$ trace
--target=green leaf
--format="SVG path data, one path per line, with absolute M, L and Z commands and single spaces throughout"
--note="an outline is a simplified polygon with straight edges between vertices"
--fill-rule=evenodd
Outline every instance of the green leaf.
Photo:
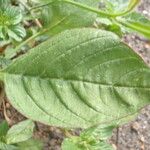
M 124 26 L 123 28 L 125 27 L 142 34 L 147 37 L 150 38 L 150 19 L 149 21 L 146 17 L 139 13 L 135 12 L 131 13 L 121 18 L 116 19 L 118 20 L 120 24 Z
M 99 146 L 98 147 L 100 148 L 95 150 L 114 150 L 112 146 L 109 144 L 105 142 L 100 142 Z
M 10 0 L 0 0 L 0 6 L 3 5 L 9 5 L 11 3 Z
M 21 41 L 23 37 L 27 36 L 26 35 L 26 32 L 23 26 L 20 25 L 21 20 L 22 22 L 22 16 L 23 18 L 21 11 L 18 7 L 5 4 L 6 5 L 0 5 L 0 38 L 2 38 L 4 40 L 13 39 L 17 41 Z
M 0 125 L 0 138 L 6 135 L 9 128 L 8 123 L 5 121 L 3 121 Z
M 79 148 L 77 144 L 72 141 L 72 139 L 68 139 L 68 138 L 64 140 L 62 144 L 62 150 L 84 150 L 84 149 L 80 147 Z
M 23 17 L 21 12 L 20 9 L 14 6 L 7 5 L 3 5 L 1 6 L 0 7 L 0 26 L 5 26 L 3 25 L 7 26 L 11 25 L 15 25 L 21 22 L 22 18 Z
M 110 125 L 114 123 L 120 124 L 122 121 L 126 122 L 138 113 L 138 111 L 144 106 L 150 103 L 150 77 L 150 69 L 144 62 L 131 48 L 126 45 L 113 33 L 96 29 L 84 28 L 86 29 L 76 29 L 67 31 L 60 34 L 38 46 L 16 61 L 3 71 L 3 78 L 5 85 L 5 89 L 7 96 L 10 100 L 11 104 L 19 111 L 26 116 L 31 119 L 45 123 L 45 124 L 71 128 L 79 127 L 86 128 L 90 127 L 94 125 L 103 124 Z
M 89 150 L 87 149 L 96 150 L 105 150 L 103 149 L 108 150 L 113 148 L 108 144 L 104 141 L 107 140 L 112 134 L 112 132 L 115 126 L 108 126 L 102 125 L 100 126 L 92 127 L 88 129 L 84 130 L 86 131 L 81 132 L 80 137 L 73 137 L 65 139 L 62 145 L 62 149 L 65 150 L 69 150 L 73 148 L 76 150 Z
M 10 65 L 11 61 L 11 60 L 2 56 L 0 56 L 0 67 L 1 69 L 7 67 L 9 63 Z
M 89 137 L 87 136 L 91 135 L 97 139 L 102 140 L 106 140 L 112 136 L 113 129 L 116 128 L 116 125 L 108 125 L 110 126 L 106 125 L 98 125 L 100 126 L 96 126 L 89 128 L 82 132 L 80 136 L 83 137 L 81 136 L 86 137 L 84 136 Z
M 33 139 L 29 139 L 29 140 L 19 143 L 17 143 L 17 148 L 18 146 L 19 150 L 42 150 L 43 146 L 43 143 L 42 145 L 41 141 Z
M 55 24 L 55 23 L 60 21 L 60 20 L 64 19 L 61 24 L 54 29 L 52 30 L 50 30 L 50 34 L 58 33 L 64 30 L 73 28 L 80 27 L 91 26 L 94 22 L 97 16 L 97 14 L 90 12 L 81 8 L 79 8 L 70 4 L 58 1 L 57 3 L 56 1 L 50 5 L 49 6 L 49 11 L 51 18 L 51 25 Z M 75 1 L 85 5 L 93 7 L 98 8 L 99 0 L 77 0 Z M 52 1 L 48 0 L 44 2 L 51 2 Z M 44 1 L 42 0 L 43 3 Z M 72 0 L 74 1 L 76 0 Z
M 6 139 L 6 143 L 8 144 L 12 144 L 20 142 L 25 141 L 31 138 L 33 133 L 34 123 L 30 120 L 25 120 L 27 121 L 23 121 L 17 124 L 10 128 L 8 132 L 7 131 Z
M 116 14 L 121 14 L 123 15 L 128 13 L 133 10 L 136 5 L 141 1 L 139 0 L 100 0 L 100 9 L 104 10 L 106 12 Z
M 0 150 L 17 150 L 19 149 L 15 146 L 6 144 L 0 141 Z
M 108 144 L 105 142 L 100 141 L 99 144 L 98 144 L 94 146 L 91 145 L 91 146 L 87 144 L 86 145 L 86 141 L 84 142 L 85 146 L 84 145 L 82 146 L 77 144 L 79 143 L 75 143 L 71 140 L 73 139 L 65 139 L 63 143 L 62 144 L 62 150 L 113 150 L 112 146 Z
M 26 35 L 26 31 L 22 26 L 18 25 L 16 26 L 10 26 L 8 30 L 7 29 L 9 37 L 11 37 L 11 38 L 16 40 L 17 41 L 21 41 L 23 37 L 24 38 Z
M 39 16 L 43 25 L 45 26 L 43 27 L 47 26 L 46 27 L 50 25 L 52 21 L 51 17 L 52 18 L 53 17 L 53 13 L 51 9 L 50 10 L 48 6 L 46 7 L 43 8 L 45 9 L 42 9 L 40 16 Z
M 109 12 L 116 13 L 123 11 L 128 7 L 129 1 L 130 0 L 116 0 L 118 1 L 114 0 L 100 0 L 100 6 L 99 4 L 100 9 L 101 9 L 105 11 L 111 13 Z

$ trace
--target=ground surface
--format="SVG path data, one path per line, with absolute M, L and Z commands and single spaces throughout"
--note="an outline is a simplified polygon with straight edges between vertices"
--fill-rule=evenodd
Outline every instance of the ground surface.
M 147 107 L 143 109 L 135 121 L 129 123 L 115 130 L 113 135 L 110 141 L 115 148 L 119 150 L 150 150 L 150 106 L 147 106 Z M 41 139 L 44 143 L 44 150 L 61 150 L 60 147 L 62 141 L 65 137 L 63 133 L 60 129 L 53 127 L 46 126 L 39 123 L 36 123 L 36 127 L 34 135 L 35 138 Z M 128 43 L 137 52 L 143 57 L 146 62 L 150 64 L 150 41 L 146 40 L 142 37 L 137 36 L 132 34 L 133 35 L 127 35 L 124 39 L 124 41 Z M 11 124 L 14 124 L 24 119 L 24 117 L 17 112 L 17 111 L 13 109 L 11 105 L 6 101 L 6 111 L 7 115 L 11 120 Z M 138 10 L 150 18 L 150 0 L 144 0 L 138 9 Z M 4 116 L 3 109 L 4 108 L 0 109 L 0 123 L 4 118 Z M 75 134 L 79 134 L 79 130 L 75 130 Z

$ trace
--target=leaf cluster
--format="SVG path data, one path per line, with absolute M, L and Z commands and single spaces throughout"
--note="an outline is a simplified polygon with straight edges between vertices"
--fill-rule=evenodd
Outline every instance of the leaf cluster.
M 19 7 L 13 6 L 12 6 L 10 1 L 6 1 L 0 0 L 0 41 L 4 40 L 8 41 L 9 40 L 21 41 L 26 35 L 26 32 L 23 26 L 20 24 L 22 20 L 23 16 L 21 11 Z

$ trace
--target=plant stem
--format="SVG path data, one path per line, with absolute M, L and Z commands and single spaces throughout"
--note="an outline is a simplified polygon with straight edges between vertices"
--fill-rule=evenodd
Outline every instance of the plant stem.
M 41 35 L 54 28 L 63 22 L 66 18 L 67 17 L 64 18 L 52 26 L 51 26 L 40 31 L 29 38 L 16 47 L 14 51 L 16 52 L 22 47 L 32 40 Z

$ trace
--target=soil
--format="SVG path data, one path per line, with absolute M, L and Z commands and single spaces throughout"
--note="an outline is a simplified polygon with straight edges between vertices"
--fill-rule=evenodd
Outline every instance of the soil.
M 114 148 L 118 150 L 150 150 L 150 106 L 146 106 L 141 112 L 135 120 L 127 124 L 122 126 L 115 130 L 112 137 L 110 141 Z M 61 150 L 60 146 L 62 142 L 65 137 L 64 133 L 61 129 L 54 127 L 44 125 L 40 123 L 36 123 L 36 129 L 35 127 L 34 137 L 43 141 L 44 145 L 44 150 Z M 148 65 L 150 65 L 150 41 L 141 36 L 137 36 L 136 34 L 129 34 L 131 35 L 126 35 L 123 40 L 130 46 L 139 54 L 140 54 Z M 5 104 L 6 108 L 6 112 L 11 121 L 11 125 L 15 124 L 20 121 L 26 119 L 21 115 L 11 106 L 7 100 L 6 100 Z M 138 12 L 139 11 L 145 15 L 150 18 L 150 0 L 143 0 L 141 4 L 138 8 Z M 4 118 L 3 108 L 0 109 L 0 110 L 0 122 L 5 119 Z M 79 135 L 80 130 L 78 129 L 74 131 L 69 131 L 73 134 Z

